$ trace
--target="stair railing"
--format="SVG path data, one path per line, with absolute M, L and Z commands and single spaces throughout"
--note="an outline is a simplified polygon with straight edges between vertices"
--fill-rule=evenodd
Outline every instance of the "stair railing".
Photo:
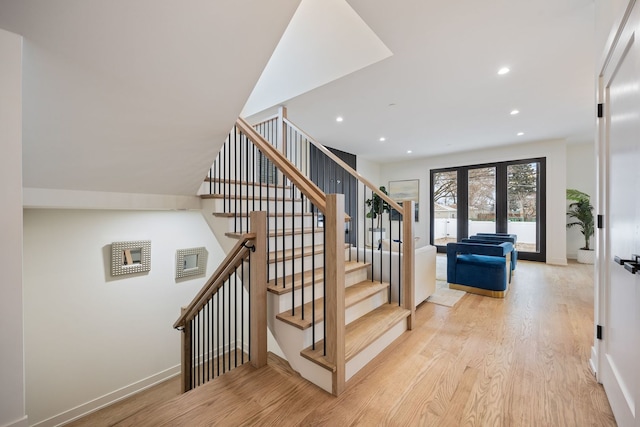
M 311 323 L 312 345 L 314 350 L 318 342 L 322 342 L 325 356 L 335 333 L 327 331 L 327 325 L 336 324 L 331 318 L 336 312 L 327 305 L 326 299 L 320 308 L 318 299 L 327 295 L 327 278 L 336 276 L 337 255 L 344 259 L 345 244 L 342 253 L 329 255 L 326 243 L 332 240 L 327 234 L 327 196 L 277 149 L 240 117 L 232 130 L 209 172 L 208 181 L 209 193 L 201 197 L 221 200 L 223 215 L 233 218 L 234 232 L 226 233 L 228 237 L 238 238 L 249 229 L 247 214 L 255 210 L 264 210 L 268 218 L 266 248 L 268 288 L 275 292 L 289 292 L 291 296 L 291 314 Z M 316 308 L 321 309 L 324 319 L 323 327 L 317 329 Z M 303 302 L 311 302 L 311 309 L 305 309 Z M 342 225 L 346 221 L 343 214 Z
M 173 327 L 182 332 L 181 343 L 181 389 L 185 392 L 203 384 L 227 372 L 240 365 L 250 361 L 254 367 L 261 367 L 266 364 L 267 354 L 266 321 L 266 267 L 265 263 L 266 251 L 266 216 L 264 212 L 251 212 L 252 232 L 244 234 L 188 306 L 183 308 Z
M 325 358 L 335 363 L 334 392 L 344 387 L 344 281 L 340 282 L 344 275 L 345 232 L 350 234 L 349 260 L 372 262 L 371 279 L 375 276 L 374 267 L 378 272 L 378 280 L 382 281 L 386 273 L 390 282 L 389 301 L 411 310 L 407 327 L 412 328 L 414 314 L 413 291 L 413 215 L 404 215 L 403 207 L 384 193 L 280 114 L 280 115 L 253 128 L 240 117 L 209 172 L 209 197 L 223 199 L 225 214 L 234 217 L 235 231 L 228 236 L 239 238 L 248 228 L 247 213 L 257 210 L 265 210 L 268 217 L 266 251 L 268 255 L 267 276 L 269 289 L 291 289 L 291 314 L 310 320 L 312 333 L 312 346 L 322 339 Z M 383 256 L 372 236 L 367 249 L 365 245 L 365 220 L 358 226 L 358 218 L 365 218 L 364 201 L 376 193 L 395 210 L 395 216 L 388 215 L 390 238 L 398 241 L 397 247 L 390 250 L 397 253 L 396 263 L 391 256 L 383 263 Z M 333 171 L 340 168 L 356 179 L 358 184 L 351 190 L 357 193 L 359 202 L 346 204 L 341 194 L 331 198 L 328 207 L 325 193 L 342 193 L 337 185 L 320 185 L 307 177 L 319 173 L 310 161 L 312 150 L 325 156 Z M 324 327 L 316 334 L 316 299 L 323 295 Z M 313 241 L 296 244 L 296 235 L 303 235 L 308 231 Z M 305 286 L 300 285 L 307 277 L 311 282 L 311 295 L 305 295 Z M 304 302 L 312 301 L 310 312 L 304 313 Z M 409 212 L 413 212 L 413 202 L 404 202 L 405 207 Z M 301 259 L 300 266 L 285 261 L 297 258 Z M 295 207 L 287 212 L 287 198 Z M 310 258 L 312 266 L 304 265 L 305 257 Z M 336 216 L 336 206 L 341 207 L 341 214 Z
M 345 210 L 350 220 L 346 227 L 347 240 L 351 247 L 348 258 L 371 263 L 369 274 L 370 278 L 389 282 L 389 300 L 412 311 L 408 319 L 409 330 L 412 328 L 415 313 L 414 288 L 415 249 L 414 223 L 417 219 L 417 207 L 414 201 L 406 200 L 400 203 L 390 197 L 326 147 L 310 136 L 286 117 L 286 108 L 281 107 L 278 114 L 253 126 L 259 133 L 281 151 L 283 155 L 327 194 L 340 193 L 346 194 Z M 374 193 L 388 204 L 390 211 L 384 215 L 389 234 L 386 239 L 390 243 L 387 251 L 397 256 L 383 256 L 381 237 L 374 231 L 373 220 L 370 229 L 366 230 L 366 201 L 373 198 Z M 340 182 L 335 177 L 346 175 L 353 178 L 348 183 Z

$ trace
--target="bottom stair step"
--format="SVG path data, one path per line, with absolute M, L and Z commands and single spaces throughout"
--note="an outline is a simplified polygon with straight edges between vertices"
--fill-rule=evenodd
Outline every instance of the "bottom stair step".
M 394 326 L 405 319 L 410 315 L 410 311 L 398 306 L 395 304 L 385 304 L 368 313 L 346 326 L 345 337 L 345 361 L 347 362 L 369 346 L 373 342 Z M 311 346 L 301 351 L 301 355 L 305 358 L 331 371 L 335 371 L 335 365 L 327 360 L 323 354 L 324 340 L 317 342 L 314 351 Z

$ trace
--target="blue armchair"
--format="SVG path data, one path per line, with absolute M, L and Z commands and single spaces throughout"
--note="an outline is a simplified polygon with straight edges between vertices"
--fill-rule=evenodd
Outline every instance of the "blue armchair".
M 497 244 L 471 243 L 447 243 L 447 279 L 450 288 L 492 297 L 503 298 L 507 291 L 511 270 L 511 255 L 514 246 L 509 241 Z
M 469 237 L 468 240 L 471 241 L 479 241 L 494 243 L 510 242 L 513 246 L 513 251 L 511 257 L 511 266 L 512 274 L 515 274 L 515 270 L 517 265 L 518 253 L 516 248 L 517 238 L 517 234 L 499 233 L 476 233 L 478 234 Z M 464 241 L 468 239 L 463 239 Z

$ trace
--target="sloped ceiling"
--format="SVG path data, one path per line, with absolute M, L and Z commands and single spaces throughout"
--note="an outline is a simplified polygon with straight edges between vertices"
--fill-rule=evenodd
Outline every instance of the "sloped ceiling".
M 298 5 L 300 0 L 186 0 L 108 0 L 0 0 L 0 27 L 24 36 L 23 87 L 23 186 L 37 188 L 187 195 L 194 195 L 225 137 L 241 111 Z
M 303 0 L 274 52 L 243 110 L 243 116 L 249 116 L 342 77 L 391 56 L 392 53 L 345 0 Z
M 454 1 L 408 0 L 393 2 L 382 0 L 347 0 L 351 7 L 394 55 L 281 103 L 287 106 L 289 118 L 323 144 L 378 162 L 400 161 L 434 155 L 545 140 L 564 140 L 568 143 L 593 142 L 595 127 L 595 101 L 594 2 L 590 0 L 458 0 Z M 505 75 L 497 75 L 498 69 L 507 65 L 512 71 Z M 271 114 L 274 110 L 268 109 L 255 115 L 254 119 Z M 335 122 L 338 115 L 345 119 L 342 123 Z M 518 109 L 520 114 L 511 116 L 510 111 Z

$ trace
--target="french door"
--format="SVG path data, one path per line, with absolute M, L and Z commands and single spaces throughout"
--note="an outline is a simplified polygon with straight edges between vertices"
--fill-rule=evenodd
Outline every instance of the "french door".
M 474 165 L 435 170 L 431 170 L 431 244 L 436 246 L 440 252 L 445 252 L 447 242 L 454 242 L 478 233 L 508 233 L 518 235 L 517 247 L 520 259 L 540 261 L 546 261 L 545 226 L 545 158 L 537 158 L 489 164 Z

